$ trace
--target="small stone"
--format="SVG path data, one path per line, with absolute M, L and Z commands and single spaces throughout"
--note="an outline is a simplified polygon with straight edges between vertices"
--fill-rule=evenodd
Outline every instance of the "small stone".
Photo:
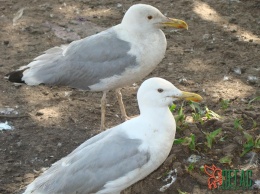
M 229 21 L 230 23 L 237 24 L 237 19 L 235 18 L 231 18 Z
M 4 45 L 8 45 L 9 43 L 9 41 L 7 40 L 5 40 L 3 41 Z
M 223 81 L 228 81 L 229 79 L 229 77 L 225 75 L 223 78 Z
M 195 163 L 199 161 L 200 161 L 201 157 L 201 156 L 193 154 L 188 158 L 188 160 L 187 161 L 191 163 Z
M 259 79 L 255 76 L 253 76 L 249 75 L 247 79 L 248 83 L 251 84 L 256 84 L 258 80 Z
M 242 73 L 241 68 L 237 67 L 235 68 L 233 69 L 235 70 L 233 70 L 235 74 L 241 75 Z
M 123 7 L 122 6 L 122 4 L 121 3 L 117 3 L 117 8 Z
M 250 39 L 249 42 L 253 42 L 253 39 Z
M 237 37 L 233 36 L 232 38 L 231 36 L 231 41 L 234 42 L 234 41 L 238 41 L 240 39 Z
M 187 83 L 187 79 L 185 78 L 181 78 L 180 80 L 179 78 L 179 83 L 182 84 L 186 84 Z
M 20 147 L 22 143 L 20 142 L 22 141 L 20 141 L 16 143 L 18 147 Z
M 215 48 L 214 45 L 210 44 L 206 46 L 206 50 L 210 51 L 214 49 Z
M 37 116 L 41 116 L 45 114 L 41 112 L 37 112 L 36 115 Z
M 210 38 L 210 34 L 204 34 L 202 38 L 204 40 L 206 40 Z

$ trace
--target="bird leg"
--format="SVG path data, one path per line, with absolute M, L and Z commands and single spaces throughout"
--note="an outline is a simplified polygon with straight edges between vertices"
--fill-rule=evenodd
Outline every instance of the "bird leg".
M 103 130 L 107 129 L 105 127 L 105 119 L 106 105 L 106 90 L 105 92 L 104 90 L 103 95 L 101 99 L 101 125 L 100 129 Z
M 122 89 L 119 88 L 115 90 L 117 98 L 121 112 L 121 118 L 125 121 L 131 119 L 127 116 L 124 105 L 122 98 L 122 95 L 120 90 Z

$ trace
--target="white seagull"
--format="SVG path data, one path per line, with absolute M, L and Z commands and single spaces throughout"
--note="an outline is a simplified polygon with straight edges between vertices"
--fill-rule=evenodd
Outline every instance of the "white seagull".
M 122 118 L 126 120 L 128 118 L 126 114 L 122 99 L 120 88 L 141 80 L 151 72 L 160 62 L 163 58 L 166 50 L 166 39 L 164 33 L 159 29 L 164 26 L 188 29 L 187 25 L 183 20 L 172 19 L 165 16 L 157 9 L 149 5 L 141 4 L 137 4 L 130 7 L 125 14 L 121 23 L 100 33 L 85 38 L 60 47 L 55 47 L 48 50 L 42 55 L 38 56 L 30 63 L 13 72 L 7 74 L 7 78 L 12 82 L 25 83 L 29 85 L 37 85 L 41 84 L 54 85 L 62 85 L 89 91 L 103 91 L 103 96 L 101 100 L 101 129 L 105 129 L 105 117 L 106 93 L 110 90 L 116 90 L 117 97 L 119 102 Z
M 86 141 L 68 155 L 55 163 L 28 186 L 24 194 L 98 194 L 118 194 L 123 190 L 145 177 L 158 168 L 166 159 L 172 147 L 175 136 L 176 126 L 174 118 L 168 107 L 175 100 L 179 99 L 192 100 L 197 102 L 203 100 L 200 95 L 181 91 L 169 82 L 161 78 L 151 78 L 143 82 L 138 91 L 137 96 L 140 111 L 140 115 L 119 125 L 102 132 Z

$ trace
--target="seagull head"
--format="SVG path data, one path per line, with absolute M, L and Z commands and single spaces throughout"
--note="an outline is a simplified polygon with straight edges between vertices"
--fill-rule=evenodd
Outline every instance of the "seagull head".
M 169 18 L 165 16 L 156 8 L 152 6 L 144 4 L 135 4 L 128 9 L 123 18 L 122 23 L 124 25 L 132 27 L 130 28 L 145 29 L 158 29 L 162 27 L 168 27 L 181 28 L 188 29 L 188 25 L 182 20 L 177 19 Z
M 155 77 L 153 78 L 147 79 L 147 80 L 143 82 L 138 91 L 137 95 L 138 103 L 140 108 L 145 107 L 167 107 L 172 104 L 173 101 L 178 100 L 188 100 L 196 102 L 198 102 L 202 101 L 202 97 L 199 95 L 194 93 L 186 92 L 180 90 L 176 88 L 173 84 L 166 80 L 161 78 Z

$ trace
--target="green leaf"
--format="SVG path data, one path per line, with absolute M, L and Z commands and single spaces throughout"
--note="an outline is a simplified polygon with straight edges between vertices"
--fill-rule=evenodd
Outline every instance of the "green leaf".
M 185 146 L 190 146 L 188 147 L 192 150 L 195 150 L 195 135 L 193 134 L 191 134 L 190 137 L 186 137 L 177 139 L 174 140 L 174 144 L 181 144 Z
M 187 192 L 183 192 L 179 189 L 176 190 L 178 190 L 178 194 L 189 194 Z
M 260 96 L 258 96 L 256 97 L 251 100 L 250 100 L 248 104 L 250 105 L 255 101 L 259 101 L 260 100 Z
M 199 103 L 193 102 L 191 102 L 190 105 L 194 112 L 199 113 L 197 114 L 203 115 L 204 113 L 204 112 L 201 108 Z
M 178 138 L 180 139 L 175 139 L 173 144 L 181 144 L 185 141 L 184 138 Z
M 177 106 L 174 104 L 173 103 L 170 107 L 170 111 L 173 112 L 174 112 Z
M 221 134 L 222 129 L 220 128 L 210 133 L 207 133 L 206 136 L 207 141 L 207 145 L 211 150 L 212 146 L 213 140 L 215 140 L 215 138 L 220 132 Z
M 213 118 L 217 118 L 217 119 L 221 118 L 220 115 L 219 115 L 213 111 L 208 109 L 209 108 L 205 107 L 206 111 L 206 112 L 205 116 L 209 119 Z
M 256 141 L 254 141 L 253 136 L 245 132 L 243 132 L 244 134 L 245 139 L 246 137 L 247 142 L 243 144 L 243 151 L 240 155 L 241 158 L 243 156 L 250 151 L 255 147 L 258 147 L 254 144 L 258 142 Z M 258 139 L 257 137 L 256 140 Z
M 183 110 L 182 105 L 178 111 L 178 114 L 176 118 L 176 122 L 181 122 L 182 123 L 183 122 L 185 117 L 183 113 Z
M 228 108 L 230 103 L 230 100 L 223 100 L 225 99 L 221 100 L 221 108 L 224 110 Z
M 242 119 L 235 119 L 234 124 L 234 128 L 236 129 L 243 130 L 243 129 L 242 125 L 243 121 Z
M 193 134 L 190 135 L 191 141 L 189 145 L 189 147 L 191 150 L 195 150 L 195 135 Z
M 189 173 L 191 171 L 194 170 L 194 164 L 192 163 L 187 167 L 189 168 L 186 168 Z
M 201 167 L 200 165 L 200 171 L 203 172 L 204 172 L 204 168 L 205 168 L 203 164 Z
M 226 156 L 222 157 L 219 161 L 220 163 L 225 164 L 226 163 L 230 165 L 232 162 L 232 156 Z

